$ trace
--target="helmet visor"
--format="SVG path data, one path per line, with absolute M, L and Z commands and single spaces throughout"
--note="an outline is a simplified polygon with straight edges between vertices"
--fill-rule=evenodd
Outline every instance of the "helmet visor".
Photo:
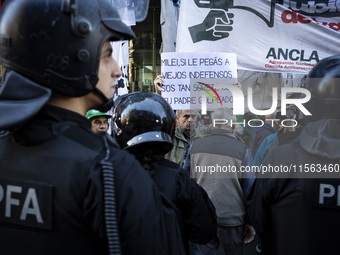
M 113 5 L 118 9 L 118 11 L 126 9 L 124 10 L 126 10 L 130 13 L 128 14 L 134 14 L 136 23 L 137 22 L 140 22 L 144 20 L 146 18 L 148 10 L 149 2 L 149 0 L 110 0 Z

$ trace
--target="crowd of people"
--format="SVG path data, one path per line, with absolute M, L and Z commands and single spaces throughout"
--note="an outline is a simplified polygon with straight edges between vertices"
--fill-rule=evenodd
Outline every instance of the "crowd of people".
M 269 126 L 265 119 L 280 118 L 280 114 L 257 117 L 265 124 L 257 129 L 247 125 L 240 132 L 235 125 L 228 123 L 218 124 L 213 120 L 228 119 L 237 120 L 230 108 L 219 108 L 207 116 L 202 116 L 198 110 L 174 110 L 160 94 L 164 80 L 158 75 L 154 82 L 157 93 L 147 92 L 135 92 L 120 96 L 113 102 L 117 78 L 121 76 L 121 70 L 112 55 L 111 41 L 134 39 L 134 32 L 122 22 L 116 9 L 106 0 L 63 1 L 13 0 L 5 3 L 0 14 L 0 60 L 4 67 L 3 84 L 0 94 L 0 254 L 98 254 L 181 255 L 246 254 L 245 245 L 253 241 L 256 233 L 257 252 L 266 255 L 301 255 L 338 254 L 340 194 L 340 137 L 337 129 L 340 122 L 340 56 L 325 57 L 308 74 L 305 86 L 313 96 L 304 106 L 313 114 L 305 117 L 294 105 L 289 105 L 286 112 L 293 124 L 296 119 L 299 126 Z M 252 113 L 242 116 L 246 120 L 257 118 Z M 108 132 L 110 121 L 112 133 Z

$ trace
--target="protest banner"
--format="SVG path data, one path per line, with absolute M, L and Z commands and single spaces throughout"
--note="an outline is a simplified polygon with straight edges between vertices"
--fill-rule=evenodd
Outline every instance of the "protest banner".
M 164 80 L 164 84 L 162 88 L 162 95 L 174 109 L 188 109 L 193 108 L 200 109 L 199 97 L 190 95 L 190 79 L 202 79 L 206 83 L 212 84 L 213 79 L 219 78 L 222 79 L 226 79 L 237 78 L 237 64 L 236 55 L 231 53 L 213 53 L 215 52 L 207 53 L 202 52 L 200 53 L 180 53 L 170 52 L 161 54 L 161 73 Z
M 320 60 L 331 55 L 339 54 L 340 22 L 340 0 L 323 0 L 313 1 L 303 0 L 299 1 L 283 0 L 260 0 L 256 1 L 250 0 L 214 1 L 186 0 L 181 3 L 181 10 L 179 19 L 176 48 L 176 52 L 203 52 L 212 51 L 236 53 L 238 62 L 238 68 L 244 70 L 281 73 L 285 72 L 306 74 Z

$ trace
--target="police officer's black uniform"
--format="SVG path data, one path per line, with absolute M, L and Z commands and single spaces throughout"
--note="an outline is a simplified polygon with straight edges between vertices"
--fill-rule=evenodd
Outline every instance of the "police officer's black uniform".
M 1 165 L 0 190 L 0 254 L 107 254 L 107 245 L 104 212 L 104 199 L 101 162 L 106 154 L 102 138 L 94 135 L 91 130 L 90 122 L 83 116 L 63 109 L 47 105 L 33 120 L 12 135 L 2 138 L 0 144 Z M 110 155 L 109 162 L 113 162 L 117 201 L 118 226 L 123 254 L 160 254 L 161 239 L 157 234 L 161 225 L 159 215 L 159 197 L 151 179 L 133 157 L 127 153 L 110 145 Z
M 340 56 L 336 56 L 325 59 L 318 63 L 310 73 L 307 82 L 307 89 L 312 93 L 312 98 L 305 107 L 312 112 L 312 117 L 303 129 L 299 137 L 290 144 L 279 146 L 269 153 L 265 159 L 263 165 L 278 166 L 282 165 L 292 169 L 288 174 L 281 171 L 268 174 L 257 179 L 251 205 L 250 214 L 251 221 L 262 240 L 262 254 L 288 255 L 317 255 L 321 254 L 334 255 L 340 253 L 338 242 L 340 238 L 339 230 L 340 226 L 339 218 L 340 214 L 339 192 L 340 184 L 340 154 L 339 150 L 340 140 L 338 128 L 340 124 L 339 110 L 340 102 Z M 315 81 L 315 78 L 321 78 L 321 80 Z
M 119 70 L 111 58 L 110 48 L 104 45 L 109 41 L 126 40 L 134 38 L 134 32 L 122 22 L 116 9 L 107 0 L 93 0 L 71 1 L 12 0 L 6 1 L 0 12 L 0 59 L 5 69 L 0 97 L 0 130 L 10 130 L 10 135 L 0 138 L 0 255 L 79 254 L 164 254 L 165 250 L 164 222 L 161 209 L 161 198 L 156 187 L 140 165 L 133 157 L 117 148 L 106 135 L 97 136 L 91 132 L 89 120 L 78 114 L 105 102 L 113 102 L 100 89 L 112 87 Z M 107 77 L 108 81 L 97 88 L 98 79 Z M 98 71 L 106 68 L 111 72 L 105 76 Z M 108 66 L 100 67 L 104 60 Z M 46 106 L 53 101 L 55 106 Z M 138 10 L 144 7 L 134 6 Z
M 181 169 L 179 165 L 166 159 L 161 159 L 157 165 L 157 170 L 153 177 L 153 179 L 159 190 L 174 204 L 177 210 L 177 218 L 182 235 L 183 245 L 188 255 L 189 253 L 189 241 L 194 243 L 205 244 L 209 242 L 215 236 L 217 229 L 217 223 L 215 209 L 205 190 L 200 186 L 189 176 L 185 170 Z M 172 222 L 167 222 L 168 226 L 172 225 Z
M 139 160 L 152 177 L 162 195 L 163 202 L 166 206 L 166 222 L 170 247 L 168 248 L 169 254 L 189 254 L 189 241 L 202 244 L 208 243 L 215 235 L 217 230 L 217 223 L 215 209 L 206 192 L 176 163 L 164 159 L 165 154 L 172 149 L 172 138 L 175 132 L 176 118 L 171 106 L 167 103 L 165 99 L 155 93 L 145 92 L 135 92 L 124 95 L 115 101 L 116 106 L 114 112 L 114 128 L 117 141 L 121 148 L 130 152 Z

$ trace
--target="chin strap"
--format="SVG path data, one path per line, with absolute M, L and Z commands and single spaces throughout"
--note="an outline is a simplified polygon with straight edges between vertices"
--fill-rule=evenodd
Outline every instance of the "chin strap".
M 110 99 L 105 96 L 98 88 L 95 88 L 94 91 L 102 100 L 103 98 L 104 104 L 101 105 L 98 110 L 102 112 L 108 112 L 113 106 L 114 105 L 113 98 L 110 98 Z
M 106 103 L 105 103 L 100 107 L 99 111 L 103 112 L 107 112 L 114 106 L 113 99 L 113 98 L 109 99 L 108 99 Z

